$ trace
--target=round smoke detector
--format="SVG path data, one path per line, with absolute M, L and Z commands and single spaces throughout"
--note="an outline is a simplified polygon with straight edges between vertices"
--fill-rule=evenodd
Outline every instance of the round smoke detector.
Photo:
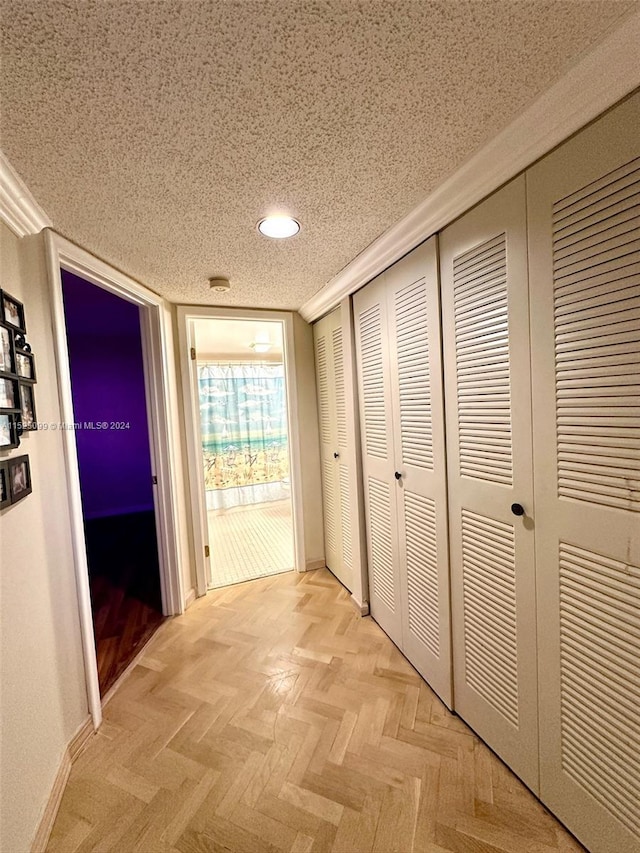
M 217 292 L 228 292 L 231 288 L 230 282 L 228 278 L 220 277 L 214 277 L 209 279 L 209 285 L 211 289 Z

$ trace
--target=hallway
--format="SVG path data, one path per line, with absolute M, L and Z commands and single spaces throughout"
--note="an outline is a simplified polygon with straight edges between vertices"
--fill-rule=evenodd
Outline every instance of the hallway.
M 166 622 L 148 644 L 139 665 L 105 708 L 103 725 L 73 766 L 48 849 L 53 853 L 91 850 L 160 853 L 260 853 L 324 851 L 398 853 L 523 853 L 576 853 L 583 849 L 459 719 L 450 714 L 372 620 L 358 618 L 346 592 L 326 569 L 304 574 L 289 573 L 215 591 L 195 603 L 185 615 Z

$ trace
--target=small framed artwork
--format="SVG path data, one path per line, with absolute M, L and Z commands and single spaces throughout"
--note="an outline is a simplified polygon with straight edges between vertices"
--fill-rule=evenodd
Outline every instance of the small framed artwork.
M 4 291 L 0 291 L 0 318 L 8 325 L 24 333 L 26 333 L 24 309 L 22 303 Z
M 16 414 L 0 414 L 0 451 L 12 449 L 19 446 L 20 442 L 18 431 Z
M 18 386 L 18 381 L 14 379 L 4 377 L 0 377 L 0 413 L 11 412 L 20 412 L 20 400 Z
M 33 385 L 30 383 L 19 382 L 20 400 L 20 412 L 22 429 L 26 431 L 29 430 L 37 430 L 37 425 Z
M 35 359 L 33 354 L 27 351 L 16 349 L 15 352 L 15 361 L 16 373 L 20 378 L 22 380 L 36 381 L 35 364 Z
M 31 477 L 28 454 L 7 460 L 10 499 L 12 504 L 17 502 L 25 497 L 32 492 Z
M 14 336 L 13 331 L 0 323 L 0 374 L 16 374 Z
M 9 479 L 8 462 L 0 462 L 0 510 L 6 508 L 11 502 L 9 484 Z

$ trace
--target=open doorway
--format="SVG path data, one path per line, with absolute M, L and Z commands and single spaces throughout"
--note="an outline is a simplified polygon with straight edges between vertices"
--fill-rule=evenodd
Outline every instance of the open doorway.
M 62 290 L 69 361 L 84 532 L 100 693 L 103 697 L 163 621 L 162 602 L 154 496 L 139 307 L 63 269 Z
M 210 550 L 210 587 L 224 586 L 295 569 L 295 556 L 286 378 L 282 322 L 275 320 L 203 318 L 193 321 L 193 341 L 195 350 L 201 462 L 204 482 L 207 531 Z

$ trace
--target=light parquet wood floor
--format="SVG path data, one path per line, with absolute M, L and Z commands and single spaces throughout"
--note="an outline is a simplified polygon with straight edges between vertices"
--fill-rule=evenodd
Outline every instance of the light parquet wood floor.
M 472 732 L 443 705 L 374 622 L 356 615 L 346 592 L 326 570 L 280 575 L 214 591 L 194 604 L 185 615 L 167 622 L 150 642 L 140 662 L 106 707 L 103 725 L 73 767 L 48 848 L 51 853 L 95 851 L 166 853 L 302 853 L 375 851 L 379 853 L 499 853 L 575 853 L 583 849 Z

